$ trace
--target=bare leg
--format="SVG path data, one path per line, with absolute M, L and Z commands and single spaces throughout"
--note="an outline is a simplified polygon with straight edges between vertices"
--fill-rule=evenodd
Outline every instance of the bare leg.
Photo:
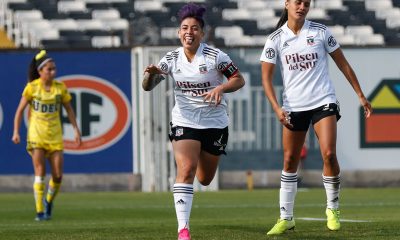
M 176 213 L 178 224 L 178 232 L 183 231 L 188 231 L 185 229 L 189 229 L 189 222 L 193 199 L 193 183 L 195 176 L 198 163 L 200 159 L 201 145 L 200 141 L 186 139 L 185 140 L 173 141 L 172 143 L 174 151 L 175 160 L 177 165 L 177 174 L 176 181 L 173 187 L 173 193 Z
M 213 179 L 217 170 L 220 157 L 221 156 L 214 155 L 209 153 L 205 151 L 201 151 L 200 158 L 197 168 L 196 176 L 200 183 L 205 186 L 209 185 Z
M 314 129 L 319 141 L 321 154 L 323 159 L 323 176 L 336 176 L 340 174 L 340 169 L 337 158 L 336 153 L 337 127 L 337 123 L 336 116 L 331 116 L 324 118 L 319 121 L 314 125 Z

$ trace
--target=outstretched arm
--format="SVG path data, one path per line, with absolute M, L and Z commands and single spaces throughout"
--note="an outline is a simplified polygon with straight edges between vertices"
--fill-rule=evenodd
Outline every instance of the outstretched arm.
M 368 118 L 372 112 L 372 108 L 370 103 L 369 102 L 366 98 L 361 88 L 358 80 L 356 75 L 354 71 L 348 62 L 340 48 L 339 48 L 331 53 L 330 54 L 331 56 L 340 70 L 344 75 L 356 93 L 359 99 L 361 105 L 363 106 L 364 110 L 365 117 Z
M 161 74 L 166 74 L 161 69 L 156 66 L 152 64 L 148 66 L 147 66 L 144 72 L 144 77 L 142 82 L 142 86 L 145 91 L 150 91 L 156 86 L 163 80 L 166 78 Z
M 22 120 L 23 112 L 25 108 L 28 104 L 28 100 L 24 97 L 22 97 L 16 111 L 14 119 L 14 129 L 12 139 L 12 141 L 16 144 L 20 143 L 20 137 L 19 133 L 20 125 Z

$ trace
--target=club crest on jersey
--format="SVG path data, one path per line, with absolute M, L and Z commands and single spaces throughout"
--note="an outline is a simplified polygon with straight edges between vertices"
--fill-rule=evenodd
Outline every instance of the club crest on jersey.
M 199 64 L 199 70 L 201 74 L 203 74 L 207 73 L 207 66 L 205 64 L 201 64 L 200 66 Z
M 309 36 L 308 38 L 307 36 L 307 45 L 311 46 L 315 44 L 314 37 L 313 36 Z

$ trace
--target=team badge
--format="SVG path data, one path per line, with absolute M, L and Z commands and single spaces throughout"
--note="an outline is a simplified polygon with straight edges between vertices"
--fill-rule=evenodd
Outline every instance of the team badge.
M 218 64 L 218 69 L 219 71 L 223 71 L 228 65 L 228 63 L 226 62 L 222 62 Z
M 275 56 L 275 50 L 271 48 L 267 48 L 265 51 L 265 54 L 266 58 L 271 59 L 273 59 Z
M 337 42 L 335 38 L 332 36 L 331 35 L 328 39 L 328 44 L 331 48 L 332 47 L 336 46 Z
M 315 44 L 314 37 L 312 36 L 308 37 L 307 38 L 307 45 L 311 46 Z
M 203 74 L 207 73 L 207 66 L 205 64 L 201 64 L 200 66 L 199 64 L 199 70 L 201 74 Z
M 168 72 L 168 64 L 164 62 L 161 62 L 159 65 L 160 69 L 164 72 Z

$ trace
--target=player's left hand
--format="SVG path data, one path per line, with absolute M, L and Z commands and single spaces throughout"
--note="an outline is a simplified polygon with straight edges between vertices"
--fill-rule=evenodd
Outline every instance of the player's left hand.
M 204 97 L 204 102 L 209 102 L 209 106 L 210 105 L 213 103 L 215 103 L 216 106 L 220 104 L 222 99 L 223 94 L 224 92 L 222 86 L 220 85 L 208 92 L 199 95 Z
M 360 98 L 360 102 L 364 109 L 364 114 L 365 118 L 371 117 L 370 116 L 372 113 L 373 112 L 372 107 L 369 101 L 368 101 L 364 96 Z

